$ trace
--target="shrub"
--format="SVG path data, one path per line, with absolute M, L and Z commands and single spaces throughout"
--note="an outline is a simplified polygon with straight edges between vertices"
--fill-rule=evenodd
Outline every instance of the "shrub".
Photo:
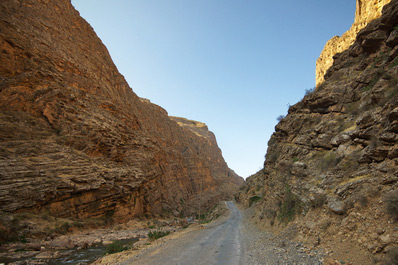
M 398 190 L 397 190 L 390 192 L 386 195 L 385 200 L 387 213 L 396 218 L 398 218 Z
M 152 231 L 148 233 L 148 238 L 151 240 L 155 240 L 168 235 L 169 233 L 170 235 L 170 231 Z
M 289 186 L 287 185 L 283 200 L 280 207 L 280 212 L 278 217 L 281 222 L 287 223 L 293 220 L 297 211 L 298 211 L 299 206 L 299 202 L 296 196 L 291 190 Z
M 106 246 L 106 253 L 109 254 L 117 253 L 123 251 L 130 249 L 125 245 L 123 243 L 119 241 L 116 241 Z
M 313 93 L 314 93 L 314 92 L 316 88 L 314 87 L 315 88 L 305 89 L 305 96 L 307 96 Z
M 278 122 L 282 122 L 280 121 L 286 117 L 284 115 L 280 115 L 276 118 Z
M 249 206 L 250 208 L 252 204 L 260 200 L 262 198 L 256 195 L 255 195 L 249 198 Z

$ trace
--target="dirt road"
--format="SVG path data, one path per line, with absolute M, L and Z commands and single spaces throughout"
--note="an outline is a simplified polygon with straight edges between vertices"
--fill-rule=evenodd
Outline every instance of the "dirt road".
M 147 264 L 158 265 L 162 264 L 185 265 L 201 265 L 220 264 L 239 265 L 244 264 L 244 256 L 245 248 L 243 238 L 241 234 L 242 216 L 240 212 L 232 202 L 226 202 L 230 212 L 229 217 L 197 231 L 195 231 L 175 240 L 172 244 L 163 246 L 160 248 L 145 254 L 140 257 L 127 260 L 119 264 Z
M 111 264 L 124 265 L 219 265 L 319 265 L 323 264 L 323 255 L 321 250 L 305 248 L 301 243 L 288 240 L 290 236 L 282 234 L 277 236 L 260 230 L 252 223 L 251 218 L 253 214 L 250 209 L 239 211 L 233 202 L 226 202 L 226 205 L 229 210 L 229 215 L 221 217 L 215 221 L 208 224 L 202 227 L 194 227 L 174 236 L 172 235 L 166 239 L 139 252 L 123 252 L 108 256 L 105 256 L 103 260 L 94 264 L 109 265 Z

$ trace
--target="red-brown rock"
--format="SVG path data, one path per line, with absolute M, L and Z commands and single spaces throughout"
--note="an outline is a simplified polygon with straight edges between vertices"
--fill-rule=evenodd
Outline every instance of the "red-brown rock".
M 55 216 L 72 216 L 81 218 L 111 215 L 122 220 L 129 216 L 148 214 L 189 214 L 195 212 L 199 203 L 199 195 L 202 185 L 204 206 L 209 207 L 219 200 L 229 198 L 242 181 L 229 170 L 214 139 L 210 140 L 185 129 L 169 118 L 165 110 L 136 96 L 113 63 L 107 50 L 88 23 L 82 19 L 68 0 L 5 0 L 0 2 L 0 204 L 0 212 L 11 213 L 17 211 L 48 211 Z

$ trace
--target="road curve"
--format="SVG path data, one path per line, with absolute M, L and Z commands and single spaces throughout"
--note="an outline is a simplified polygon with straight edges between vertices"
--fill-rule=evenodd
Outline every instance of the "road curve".
M 228 219 L 200 230 L 189 233 L 184 236 L 173 241 L 169 241 L 169 244 L 148 253 L 138 258 L 130 259 L 118 264 L 128 265 L 126 264 L 179 265 L 240 265 L 244 264 L 244 260 L 245 246 L 243 238 L 241 234 L 242 222 L 242 215 L 233 202 L 226 202 L 230 212 Z

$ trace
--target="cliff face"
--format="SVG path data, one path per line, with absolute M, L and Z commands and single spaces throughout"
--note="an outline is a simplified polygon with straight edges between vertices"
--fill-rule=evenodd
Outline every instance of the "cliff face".
M 316 87 L 324 82 L 324 76 L 333 63 L 333 56 L 337 54 L 342 52 L 350 47 L 354 42 L 358 32 L 365 27 L 368 23 L 377 18 L 381 16 L 382 8 L 392 0 L 356 0 L 356 11 L 355 18 L 354 22 L 349 30 L 340 37 L 336 36 L 331 39 L 327 42 L 316 63 Z
M 246 190 L 238 198 L 255 209 L 254 218 L 260 225 L 276 231 L 296 231 L 297 238 L 315 246 L 320 245 L 331 250 L 344 261 L 351 261 L 355 264 L 374 264 L 369 255 L 374 253 L 376 262 L 383 254 L 398 244 L 398 233 L 396 229 L 398 194 L 398 48 L 398 1 L 393 1 L 383 9 L 383 15 L 378 19 L 374 20 L 358 33 L 355 43 L 349 49 L 335 56 L 334 63 L 325 76 L 325 82 L 312 93 L 304 97 L 300 102 L 289 108 L 288 115 L 277 125 L 269 143 L 263 170 L 248 178 Z
M 244 183 L 244 179 L 236 174 L 233 170 L 230 169 L 224 161 L 221 150 L 218 147 L 215 135 L 210 131 L 208 129 L 207 125 L 203 123 L 178 117 L 169 117 L 173 120 L 179 125 L 185 129 L 189 131 L 202 138 L 203 141 L 201 145 L 194 144 L 196 149 L 199 152 L 206 154 L 208 162 L 211 166 L 210 167 L 213 176 L 219 181 L 219 185 L 224 188 L 220 190 L 229 190 L 228 194 L 234 194 L 236 191 L 236 185 L 240 186 Z M 228 181 L 224 180 L 223 176 L 228 176 Z
M 199 203 L 198 193 L 202 190 L 202 207 L 210 207 L 220 199 L 229 198 L 238 186 L 237 177 L 231 174 L 214 139 L 209 140 L 180 126 L 169 118 L 165 110 L 135 95 L 113 63 L 107 50 L 88 23 L 82 19 L 68 0 L 38 0 L 18 1 L 4 0 L 0 5 L 0 213 L 9 213 L 24 211 L 45 211 L 57 216 L 86 218 L 110 215 L 121 220 L 131 216 L 147 214 L 170 214 L 179 215 L 195 213 Z M 225 183 L 229 183 L 228 188 L 224 188 Z

